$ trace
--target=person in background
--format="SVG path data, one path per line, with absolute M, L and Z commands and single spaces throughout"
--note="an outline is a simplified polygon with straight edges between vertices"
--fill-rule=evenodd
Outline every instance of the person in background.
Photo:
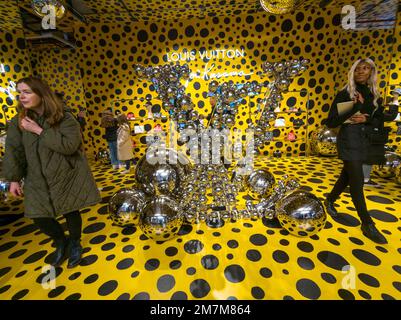
M 10 193 L 15 196 L 24 196 L 24 215 L 32 219 L 42 232 L 51 237 L 54 242 L 56 249 L 50 260 L 51 265 L 59 267 L 68 256 L 68 269 L 77 266 L 81 260 L 82 252 L 81 239 L 82 219 L 79 209 L 97 204 L 101 200 L 100 195 L 85 156 L 82 150 L 82 142 L 79 125 L 75 118 L 45 82 L 35 77 L 27 77 L 19 80 L 16 85 L 19 96 L 17 109 L 18 113 L 11 121 L 7 133 L 5 153 L 3 160 L 3 175 L 10 183 Z M 69 239 L 65 236 L 63 228 L 56 219 L 59 215 L 65 217 L 69 234 Z M 24 179 L 23 188 L 20 182 Z
M 79 111 L 76 118 L 79 124 L 80 124 L 82 134 L 85 129 L 86 125 L 86 118 L 85 120 L 86 113 L 85 108 L 79 107 Z
M 365 200 L 363 189 L 364 178 L 363 173 L 363 165 L 367 160 L 368 153 L 371 136 L 370 128 L 381 121 L 382 117 L 382 109 L 379 104 L 379 93 L 377 83 L 377 69 L 374 63 L 371 59 L 359 59 L 352 66 L 348 74 L 348 82 L 344 89 L 337 94 L 330 109 L 326 124 L 330 128 L 341 126 L 337 137 L 337 149 L 339 158 L 343 161 L 343 167 L 340 176 L 325 201 L 327 212 L 333 217 L 337 217 L 338 213 L 334 206 L 335 202 L 349 184 L 352 201 L 359 216 L 362 222 L 361 226 L 362 232 L 366 237 L 377 243 L 382 244 L 388 243 L 386 238 L 380 233 L 368 212 Z M 340 115 L 338 112 L 337 104 L 343 102 L 349 102 L 350 100 L 354 102 L 352 109 Z
M 113 117 L 113 113 L 109 108 L 102 112 L 102 117 L 100 126 L 105 128 L 105 133 L 103 137 L 106 139 L 109 148 L 110 156 L 111 163 L 114 169 L 119 169 L 120 165 L 119 164 L 117 152 L 117 136 L 118 124 L 117 119 Z
M 125 161 L 125 170 L 121 173 L 125 174 L 130 172 L 130 168 L 131 162 L 134 157 L 133 153 L 133 149 L 131 135 L 131 131 L 130 124 L 125 114 L 120 114 L 117 119 L 119 126 L 117 136 L 117 141 L 118 159 L 121 161 Z
M 85 115 L 85 109 L 81 107 L 79 107 L 79 111 L 76 117 L 76 119 L 80 125 L 81 131 L 82 134 L 83 132 L 86 124 Z M 59 92 L 55 92 L 55 94 L 64 105 L 66 106 L 66 102 L 64 100 L 64 93 Z
M 374 181 L 370 178 L 371 174 L 372 166 L 376 164 L 380 165 L 385 162 L 384 154 L 385 156 L 385 144 L 388 140 L 388 136 L 389 132 L 384 126 L 384 122 L 389 122 L 395 120 L 398 114 L 399 103 L 398 99 L 401 94 L 401 88 L 396 88 L 391 92 L 393 96 L 393 100 L 389 104 L 389 108 L 387 112 L 384 112 L 384 108 L 380 106 L 381 109 L 379 110 L 380 118 L 377 118 L 378 122 L 374 124 L 372 123 L 369 128 L 371 132 L 375 132 L 381 136 L 382 140 L 370 142 L 369 147 L 367 159 L 363 165 L 364 179 L 364 184 L 368 186 L 372 186 L 376 187 L 380 185 Z

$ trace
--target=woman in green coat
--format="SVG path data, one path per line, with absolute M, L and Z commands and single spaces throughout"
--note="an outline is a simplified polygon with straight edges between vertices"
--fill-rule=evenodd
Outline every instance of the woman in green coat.
M 31 218 L 41 231 L 53 239 L 56 247 L 51 264 L 55 266 L 60 265 L 69 255 L 68 268 L 78 265 L 81 259 L 82 249 L 80 242 L 81 235 L 82 221 L 79 209 L 93 205 L 100 201 L 100 196 L 83 151 L 79 124 L 71 113 L 64 108 L 63 104 L 51 90 L 48 85 L 38 78 L 28 77 L 17 81 L 17 90 L 19 94 L 18 113 L 11 121 L 7 133 L 3 168 L 4 176 L 10 183 L 10 192 L 15 196 L 24 196 L 25 216 Z M 69 239 L 67 239 L 61 226 L 55 218 L 62 214 L 66 219 L 69 233 Z M 21 185 L 21 179 L 24 179 L 23 189 Z

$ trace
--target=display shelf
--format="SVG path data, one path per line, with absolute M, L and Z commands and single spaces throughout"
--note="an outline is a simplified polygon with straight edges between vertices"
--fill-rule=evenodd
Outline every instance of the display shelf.
M 279 114 L 299 114 L 308 113 L 304 110 L 301 110 L 297 111 L 293 110 L 288 110 L 290 111 L 274 111 L 274 113 Z
M 129 119 L 127 120 L 132 122 L 139 121 L 154 120 L 156 121 L 159 120 L 164 120 L 168 121 L 168 120 L 167 116 L 166 118 L 152 118 L 142 117 L 140 118 Z
M 301 125 L 298 126 L 294 125 L 278 126 L 274 126 L 270 127 L 271 129 L 290 128 L 296 128 L 298 129 L 302 127 L 307 127 L 307 125 L 305 124 Z
M 273 138 L 275 139 L 265 141 L 266 143 L 269 142 L 281 142 L 285 141 L 290 142 L 307 141 L 305 139 L 299 138 L 298 138 L 294 140 L 289 140 L 285 138 Z

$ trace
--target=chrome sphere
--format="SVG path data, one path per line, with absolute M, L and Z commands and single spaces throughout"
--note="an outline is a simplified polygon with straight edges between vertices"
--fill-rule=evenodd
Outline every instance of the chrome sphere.
M 177 172 L 171 165 L 167 164 L 159 164 L 155 169 L 153 173 L 152 182 L 156 195 L 165 194 L 169 194 L 178 188 L 178 181 Z
M 327 217 L 324 206 L 316 196 L 308 192 L 297 190 L 280 199 L 275 206 L 276 215 L 282 227 L 292 234 L 298 236 L 311 236 L 319 232 L 325 225 Z
M 336 145 L 337 139 L 337 129 L 331 129 L 326 127 L 322 127 L 312 132 L 310 138 L 310 145 L 312 153 L 325 156 L 337 156 L 337 149 Z
M 140 190 L 124 188 L 120 190 L 111 197 L 109 201 L 108 207 L 108 211 L 110 219 L 116 224 L 120 226 L 137 225 L 139 221 L 139 215 L 146 203 L 145 194 Z
M 260 0 L 261 5 L 263 9 L 270 13 L 277 14 L 283 14 L 288 13 L 295 9 L 296 5 L 296 1 L 294 0 L 274 0 L 276 1 L 270 0 Z
M 9 190 L 10 186 L 10 182 L 7 181 L 0 178 L 0 201 L 5 201 L 7 198 L 7 194 Z M 1 166 L 1 161 L 0 164 Z
M 395 176 L 396 174 L 396 169 L 401 163 L 401 156 L 393 152 L 385 152 L 385 163 L 381 165 L 375 165 L 372 167 L 372 171 L 377 175 L 380 177 L 385 178 L 390 178 Z
M 169 193 L 179 194 L 181 183 L 186 175 L 190 172 L 191 166 L 187 157 L 186 156 L 171 149 L 149 148 L 146 153 L 138 162 L 135 169 L 135 177 L 141 189 L 148 195 L 163 194 L 171 194 Z
M 158 241 L 163 241 L 168 240 L 176 236 L 184 220 L 184 216 L 180 214 L 177 202 L 169 196 L 161 195 L 148 202 L 141 213 L 139 225 L 144 234 L 148 237 Z
M 247 190 L 250 196 L 255 199 L 260 199 L 261 197 L 270 196 L 273 191 L 275 183 L 275 179 L 272 173 L 266 169 L 259 169 L 252 172 L 246 179 L 246 184 Z

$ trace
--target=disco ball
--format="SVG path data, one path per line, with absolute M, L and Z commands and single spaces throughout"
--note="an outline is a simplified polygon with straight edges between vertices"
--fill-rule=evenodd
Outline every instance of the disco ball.
M 270 196 L 273 191 L 275 183 L 275 179 L 272 173 L 271 173 L 266 169 L 260 169 L 252 172 L 246 179 L 246 184 L 247 190 L 250 196 L 255 199 L 260 199 L 261 197 Z
M 394 177 L 396 173 L 396 169 L 401 163 L 401 157 L 397 154 L 394 152 L 385 152 L 385 160 L 384 164 L 380 165 L 373 165 L 372 170 L 374 173 L 380 177 L 385 178 L 389 178 Z
M 96 156 L 96 160 L 101 162 L 101 163 L 106 165 L 111 163 L 110 159 L 110 155 L 108 151 L 104 149 L 100 149 L 97 154 Z
M 167 194 L 171 193 L 179 187 L 178 185 L 177 172 L 175 168 L 171 165 L 167 164 L 161 164 L 157 165 L 153 174 L 152 180 L 152 184 L 155 190 L 156 195 Z
M 170 193 L 179 194 L 181 182 L 188 173 L 189 173 L 191 166 L 187 157 L 186 156 L 171 149 L 149 148 L 146 153 L 138 162 L 135 169 L 135 177 L 140 187 L 146 194 L 150 195 Z
M 270 13 L 277 14 L 283 14 L 291 12 L 294 9 L 296 4 L 296 0 L 260 0 L 261 5 L 264 10 Z
M 31 0 L 31 6 L 36 14 L 41 17 L 43 17 L 49 14 L 49 10 L 44 10 L 44 12 L 42 12 L 42 8 L 45 6 L 54 7 L 55 11 L 55 15 L 57 19 L 61 19 L 65 14 L 65 8 L 62 4 L 61 1 L 55 0 Z
M 276 215 L 282 227 L 292 234 L 298 236 L 311 236 L 319 232 L 325 225 L 327 217 L 324 206 L 316 196 L 308 192 L 297 190 L 280 199 L 275 206 Z
M 125 188 L 120 190 L 111 197 L 109 201 L 108 208 L 109 216 L 114 223 L 120 226 L 137 225 L 139 220 L 140 213 L 144 207 L 146 202 L 145 195 L 141 190 L 131 189 Z
M 312 132 L 310 138 L 310 145 L 312 153 L 324 156 L 337 156 L 337 148 L 336 144 L 337 140 L 337 129 L 331 129 L 326 127 L 322 127 Z
M 169 196 L 161 195 L 148 202 L 142 211 L 140 218 L 139 225 L 144 234 L 148 237 L 157 241 L 166 241 L 176 236 L 184 220 L 184 216 L 180 214 L 177 202 Z
M 0 201 L 5 201 L 7 198 L 7 194 L 9 190 L 10 186 L 10 182 L 4 180 L 0 178 Z M 0 164 L 1 166 L 1 162 Z

